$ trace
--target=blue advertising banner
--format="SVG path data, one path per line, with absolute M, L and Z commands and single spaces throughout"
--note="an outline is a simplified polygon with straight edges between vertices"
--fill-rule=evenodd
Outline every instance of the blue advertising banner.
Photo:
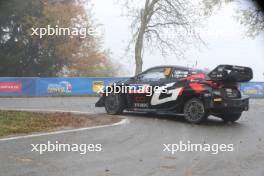
M 264 97 L 264 82 L 251 82 L 247 83 L 241 83 L 240 88 L 241 92 L 245 95 L 252 97 Z
M 36 91 L 37 95 L 35 96 L 53 96 L 72 95 L 85 95 L 89 94 L 89 87 L 91 86 L 89 81 L 86 80 L 88 79 L 82 78 L 77 78 L 79 79 L 71 78 L 41 78 L 37 80 L 37 87 Z
M 0 78 L 0 96 L 4 97 L 31 96 L 76 96 L 95 95 L 99 91 L 100 91 L 103 86 L 106 86 L 120 80 L 125 80 L 129 78 L 100 78 L 102 77 L 94 78 L 83 78 Z M 252 97 L 264 97 L 264 82 L 250 82 L 248 83 L 241 83 L 240 88 L 243 94 Z
M 123 80 L 127 78 L 39 78 L 37 81 L 36 96 L 64 96 L 89 95 L 93 95 L 100 91 L 102 87 L 110 84 L 119 80 Z

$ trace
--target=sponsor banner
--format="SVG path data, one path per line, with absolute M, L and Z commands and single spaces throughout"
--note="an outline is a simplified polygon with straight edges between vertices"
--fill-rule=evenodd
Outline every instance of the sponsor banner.
M 62 96 L 81 95 L 86 95 L 90 93 L 89 91 L 91 86 L 91 83 L 85 78 L 39 78 L 37 81 L 37 91 L 36 89 L 37 96 Z
M 0 78 L 0 96 L 35 96 L 36 90 L 36 78 Z
M 129 78 L 5 78 L 1 77 L 0 80 L 0 96 L 60 96 L 77 96 L 94 95 L 104 86 L 108 86 L 119 80 L 125 80 Z M 240 86 L 241 92 L 245 95 L 252 97 L 264 97 L 264 82 L 251 82 L 247 83 L 242 83 Z M 132 91 L 139 91 L 136 89 L 134 90 L 129 90 Z
M 244 96 L 245 95 L 252 97 L 264 97 L 264 82 L 251 82 L 247 83 L 243 83 L 240 85 L 240 89 Z
M 104 81 L 93 81 L 93 84 L 92 89 L 94 93 L 98 93 L 98 92 L 102 91 L 103 87 L 105 86 Z
M 11 93 L 14 92 L 18 93 L 22 92 L 22 85 L 21 83 L 11 82 L 0 82 L 0 92 L 7 92 Z
M 78 96 L 93 95 L 97 94 L 99 90 L 101 90 L 103 86 L 106 86 L 110 84 L 119 80 L 123 80 L 126 78 L 39 78 L 37 81 L 37 85 L 36 96 Z

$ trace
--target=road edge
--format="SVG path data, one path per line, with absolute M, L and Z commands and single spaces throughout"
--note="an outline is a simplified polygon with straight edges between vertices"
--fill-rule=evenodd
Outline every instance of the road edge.
M 70 133 L 83 131 L 97 129 L 109 127 L 112 127 L 127 124 L 129 123 L 129 121 L 126 117 L 119 122 L 112 124 L 107 125 L 103 125 L 87 127 L 73 129 L 67 130 L 62 130 L 50 132 L 46 132 L 33 134 L 19 136 L 11 137 L 4 138 L 0 139 L 0 142 L 10 141 L 22 139 L 32 138 L 37 137 L 54 135 Z M 42 110 L 38 111 L 38 109 L 19 109 L 21 110 L 15 109 L 0 109 L 1 110 L 5 110 L 9 111 L 9 110 L 13 111 L 17 111 L 36 112 L 45 112 L 50 113 L 63 112 L 60 110 L 47 110 L 49 111 Z M 83 114 L 92 115 L 92 113 L 79 111 L 62 111 L 65 113 L 79 114 Z

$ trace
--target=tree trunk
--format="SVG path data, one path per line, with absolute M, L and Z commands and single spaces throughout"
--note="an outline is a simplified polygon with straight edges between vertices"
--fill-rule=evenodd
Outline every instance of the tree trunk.
M 149 3 L 149 0 L 146 0 L 145 7 L 145 8 L 141 10 L 141 23 L 138 34 L 135 47 L 135 55 L 136 69 L 135 73 L 136 75 L 142 72 L 143 62 L 143 49 L 144 35 L 146 26 L 147 12 L 148 7 Z
M 143 63 L 142 56 L 143 52 L 142 54 L 143 48 L 144 34 L 144 30 L 140 29 L 139 33 L 137 37 L 135 48 L 135 55 L 136 69 L 135 73 L 136 75 L 142 72 Z
M 143 55 L 144 37 L 147 26 L 148 22 L 149 24 L 150 19 L 153 14 L 154 5 L 159 1 L 157 0 L 152 0 L 154 1 L 146 0 L 145 4 L 145 8 L 141 10 L 140 19 L 141 17 L 141 23 L 138 34 L 135 47 L 135 53 L 136 71 L 135 73 L 136 75 L 142 72 L 143 62 Z

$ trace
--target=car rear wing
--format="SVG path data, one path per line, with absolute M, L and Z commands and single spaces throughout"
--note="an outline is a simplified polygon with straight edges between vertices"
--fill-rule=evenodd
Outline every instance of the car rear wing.
M 208 74 L 211 80 L 216 81 L 236 82 L 248 82 L 253 79 L 253 73 L 252 69 L 248 67 L 244 67 L 232 65 L 219 65 L 212 71 Z

